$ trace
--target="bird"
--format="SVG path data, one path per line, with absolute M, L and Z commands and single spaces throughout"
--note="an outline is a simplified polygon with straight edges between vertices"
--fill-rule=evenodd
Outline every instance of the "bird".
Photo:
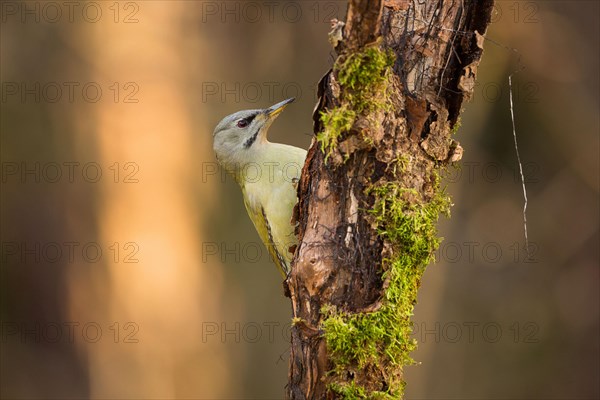
M 213 148 L 218 162 L 235 180 L 240 185 L 246 210 L 260 238 L 265 245 L 273 261 L 285 280 L 290 271 L 290 265 L 293 255 L 291 250 L 298 243 L 291 220 L 294 207 L 297 201 L 296 189 L 307 154 L 306 150 L 290 145 L 269 142 L 267 136 L 270 126 L 288 104 L 292 103 L 296 98 L 290 98 L 265 109 L 242 110 L 227 116 L 218 123 L 213 132 Z

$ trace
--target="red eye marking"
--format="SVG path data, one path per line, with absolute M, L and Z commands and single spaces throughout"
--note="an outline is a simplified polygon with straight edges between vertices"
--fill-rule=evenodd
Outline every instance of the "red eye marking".
M 240 128 L 246 128 L 244 127 L 248 126 L 248 121 L 246 119 L 242 119 L 237 122 L 237 126 Z

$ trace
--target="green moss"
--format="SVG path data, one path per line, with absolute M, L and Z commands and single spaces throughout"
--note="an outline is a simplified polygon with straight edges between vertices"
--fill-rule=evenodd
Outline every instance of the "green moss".
M 317 139 L 321 145 L 321 149 L 328 157 L 333 149 L 337 146 L 338 140 L 342 135 L 350 130 L 359 114 L 367 115 L 377 110 L 390 108 L 388 98 L 389 93 L 388 84 L 391 67 L 394 63 L 394 54 L 390 51 L 384 51 L 374 46 L 365 49 L 361 52 L 352 54 L 346 57 L 339 57 L 334 67 L 341 90 L 340 99 L 341 103 L 338 107 L 322 112 L 320 116 L 323 127 L 322 131 L 317 135 Z
M 333 383 L 329 385 L 329 390 L 339 395 L 343 396 L 344 399 L 352 400 L 363 399 L 367 399 L 365 389 L 359 386 L 352 382 L 348 384 Z
M 403 154 L 401 154 L 397 156 L 395 160 L 394 159 L 390 165 L 390 166 L 393 176 L 398 176 L 398 174 L 404 173 L 408 168 L 410 164 L 410 159 L 407 155 Z
M 386 102 L 382 100 L 380 94 L 387 94 L 387 90 L 386 85 L 389 79 L 388 74 L 396 59 L 392 51 L 384 51 L 376 46 L 365 48 L 362 52 L 350 54 L 346 59 L 340 59 L 334 68 L 338 73 L 338 80 L 342 88 L 345 89 L 344 94 L 355 110 L 359 113 L 365 111 L 369 112 L 386 105 Z
M 397 398 L 387 393 L 379 391 L 372 391 L 368 392 L 363 388 L 354 382 L 348 383 L 333 383 L 329 385 L 329 390 L 347 400 L 369 399 L 378 400 L 397 400 Z
M 383 72 L 393 61 L 393 57 L 389 57 L 387 53 L 376 47 L 370 47 L 361 52 L 350 54 L 347 58 L 343 59 L 337 68 L 339 71 L 338 78 L 341 85 L 354 89 L 382 82 L 384 78 Z
M 341 85 L 355 90 L 385 82 L 387 78 L 385 75 L 385 71 L 394 64 L 395 56 L 392 51 L 385 51 L 376 46 L 371 46 L 366 48 L 361 52 L 353 53 L 345 58 L 340 58 L 336 63 L 335 69 L 338 71 L 338 79 Z
M 317 139 L 321 146 L 321 151 L 328 155 L 330 154 L 332 149 L 336 147 L 339 138 L 341 134 L 350 130 L 356 118 L 356 113 L 351 109 L 344 105 L 321 113 L 321 120 L 323 123 L 323 130 L 317 134 Z
M 411 317 L 422 275 L 440 241 L 437 235 L 436 225 L 439 215 L 448 213 L 450 202 L 439 186 L 439 180 L 436 172 L 429 182 L 433 190 L 426 195 L 434 197 L 425 199 L 415 190 L 402 187 L 399 182 L 390 182 L 369 187 L 366 194 L 374 197 L 373 207 L 368 211 L 381 236 L 392 247 L 382 265 L 383 290 L 380 307 L 373 312 L 350 313 L 329 305 L 321 309 L 323 334 L 333 367 L 328 374 L 328 389 L 344 399 L 395 399 L 403 397 L 404 387 L 401 371 L 403 367 L 414 363 L 410 354 L 416 347 L 416 341 L 410 337 L 412 330 Z M 316 136 L 327 159 L 344 134 L 350 131 L 359 117 L 368 122 L 377 121 L 376 112 L 390 108 L 391 78 L 394 54 L 373 45 L 359 52 L 338 58 L 334 68 L 340 88 L 340 106 L 321 113 L 322 131 Z M 359 376 L 367 371 L 380 374 L 388 386 L 384 388 L 362 387 L 360 378 L 348 380 L 349 376 Z M 411 169 L 411 160 L 405 156 L 399 156 L 389 171 L 394 176 L 400 176 Z
M 427 264 L 433 260 L 433 254 L 440 240 L 437 236 L 436 224 L 440 214 L 448 215 L 450 203 L 448 196 L 439 187 L 439 179 L 434 179 L 433 183 L 436 187 L 436 196 L 428 202 L 423 201 L 415 190 L 403 188 L 396 182 L 375 186 L 367 191 L 376 198 L 371 212 L 377 223 L 379 234 L 392 244 L 392 254 L 383 263 L 384 270 L 383 275 L 385 286 L 381 307 L 375 312 L 350 314 L 330 306 L 322 308 L 324 337 L 334 365 L 331 389 L 347 399 L 364 398 L 402 398 L 405 383 L 398 377 L 385 376 L 389 386 L 386 391 L 370 392 L 356 384 L 336 384 L 335 376 L 344 377 L 347 372 L 368 369 L 378 369 L 384 371 L 397 370 L 414 363 L 410 354 L 416 347 L 416 341 L 410 337 L 412 330 L 411 319 L 421 278 Z
M 383 400 L 397 400 L 397 397 L 389 394 L 385 392 L 377 391 L 371 391 L 367 393 L 363 388 L 359 386 L 353 382 L 349 384 L 333 384 L 328 387 L 334 393 L 341 396 L 341 398 L 348 400 L 362 399 Z
M 457 134 L 457 133 L 461 126 L 462 122 L 460 118 L 459 118 L 454 125 L 451 130 L 451 134 L 453 135 Z

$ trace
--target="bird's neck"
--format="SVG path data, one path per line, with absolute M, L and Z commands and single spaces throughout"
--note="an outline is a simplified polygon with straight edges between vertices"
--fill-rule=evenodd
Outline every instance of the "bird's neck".
M 260 137 L 249 149 L 237 153 L 237 157 L 233 157 L 225 159 L 219 159 L 222 166 L 238 183 L 242 188 L 246 183 L 259 179 L 264 170 L 269 167 L 269 149 L 273 144 Z

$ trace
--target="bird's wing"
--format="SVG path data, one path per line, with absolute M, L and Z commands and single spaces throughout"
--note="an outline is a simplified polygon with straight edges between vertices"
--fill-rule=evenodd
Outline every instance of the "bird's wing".
M 278 144 L 272 144 L 274 160 L 278 160 L 272 179 L 268 184 L 268 189 L 260 192 L 269 194 L 262 201 L 267 222 L 270 229 L 270 239 L 276 238 L 273 248 L 272 258 L 278 257 L 280 264 L 284 266 L 286 273 L 289 273 L 293 254 L 290 250 L 298 243 L 292 223 L 293 208 L 297 202 L 297 183 L 300 177 L 307 151 L 296 147 Z
M 267 160 L 273 168 L 262 167 L 263 178 L 253 182 L 247 181 L 242 187 L 246 209 L 261 239 L 267 248 L 273 261 L 285 278 L 290 270 L 290 265 L 293 255 L 289 250 L 297 241 L 291 221 L 293 208 L 297 201 L 297 194 L 295 186 L 300 176 L 306 153 L 303 149 L 285 145 L 270 143 Z
M 254 205 L 251 198 L 249 198 L 247 194 L 244 194 L 244 201 L 248 214 L 254 225 L 260 238 L 267 248 L 271 257 L 271 258 L 278 268 L 283 277 L 286 278 L 289 271 L 289 257 L 284 256 L 290 253 L 289 252 L 283 253 L 282 248 L 274 241 L 273 226 L 267 216 L 265 209 L 259 204 L 256 208 Z

